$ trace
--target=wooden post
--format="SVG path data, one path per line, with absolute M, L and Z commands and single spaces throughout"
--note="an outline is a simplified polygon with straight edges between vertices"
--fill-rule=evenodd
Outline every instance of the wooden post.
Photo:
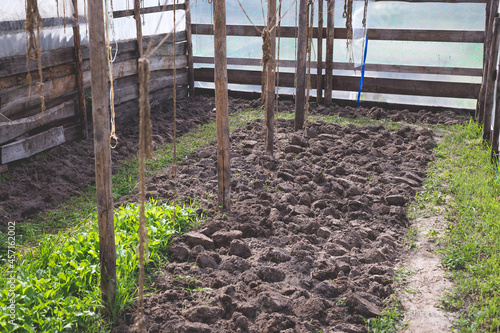
M 189 94 L 190 98 L 194 96 L 194 68 L 192 44 L 191 16 L 190 0 L 185 0 L 185 9 L 186 31 L 187 46 L 188 66 L 188 76 Z
M 499 154 L 499 149 L 500 127 L 500 75 L 497 75 L 496 81 L 497 81 L 496 99 L 495 114 L 493 125 L 493 129 L 491 137 L 492 154 Z
M 140 13 L 140 0 L 134 0 L 134 16 L 136 23 L 137 41 L 139 58 L 142 58 L 144 50 L 143 51 L 142 31 L 142 27 Z
M 295 130 L 302 129 L 305 121 L 305 104 L 306 74 L 306 57 L 307 47 L 308 23 L 308 0 L 300 0 L 299 7 L 298 37 L 297 47 L 296 76 L 297 80 L 296 85 L 296 89 Z
M 225 0 L 213 0 L 214 8 L 214 75 L 215 88 L 216 108 L 217 144 L 218 170 L 218 202 L 219 206 L 226 210 L 230 210 L 230 175 L 229 136 L 228 105 L 227 51 L 226 40 L 226 17 Z
M 103 2 L 102 0 L 89 0 L 89 37 L 90 61 L 94 139 L 96 186 L 99 234 L 100 268 L 101 279 L 100 286 L 104 305 L 110 315 L 113 308 L 116 285 L 116 257 L 113 212 L 111 165 L 110 136 L 109 92 L 107 72 L 107 65 Z
M 322 61 L 322 56 L 323 50 L 322 46 L 323 44 L 322 39 L 323 41 L 323 21 L 324 23 L 323 16 L 323 0 L 318 0 L 318 25 L 317 48 L 317 77 L 317 103 L 319 104 L 323 102 L 323 81 L 322 68 L 323 70 Z
M 489 62 L 488 58 L 490 51 L 492 39 L 492 35 L 494 20 L 497 14 L 499 5 L 499 0 L 493 0 L 488 4 L 486 6 L 485 32 L 484 34 L 485 36 L 483 48 L 484 55 L 483 56 L 483 76 L 482 83 L 480 91 L 477 102 L 476 111 L 475 115 L 478 122 L 482 123 L 484 121 L 485 109 L 485 103 L 486 87 L 485 85 L 488 73 L 489 73 Z
M 83 83 L 82 68 L 82 57 L 80 41 L 80 34 L 78 14 L 78 0 L 73 0 L 74 14 L 73 34 L 74 44 L 74 48 L 76 64 L 75 63 L 76 71 L 75 76 L 76 80 L 76 84 L 78 93 L 78 97 L 79 113 L 81 125 L 81 135 L 85 140 L 88 136 L 87 120 L 86 105 L 85 96 Z
M 485 96 L 483 110 L 483 131 L 482 136 L 484 140 L 489 140 L 491 132 L 491 123 L 493 108 L 495 91 L 494 86 L 497 74 L 497 71 L 498 49 L 500 45 L 500 18 L 495 17 L 493 26 L 491 43 L 489 47 L 488 64 L 488 72 L 484 74 L 486 78 L 482 85 L 485 87 Z
M 275 118 L 274 120 L 275 106 L 275 85 L 276 81 L 275 68 L 276 33 L 276 0 L 268 0 L 268 11 L 267 24 L 268 34 L 267 38 L 269 41 L 269 51 L 270 53 L 267 61 L 266 94 L 265 104 L 266 122 L 266 154 L 273 156 L 274 134 L 274 126 Z
M 325 105 L 329 106 L 332 100 L 333 80 L 333 62 L 334 40 L 334 18 L 335 0 L 327 0 L 327 29 L 326 52 L 326 56 L 325 60 L 326 64 L 326 80 L 324 96 L 324 101 Z

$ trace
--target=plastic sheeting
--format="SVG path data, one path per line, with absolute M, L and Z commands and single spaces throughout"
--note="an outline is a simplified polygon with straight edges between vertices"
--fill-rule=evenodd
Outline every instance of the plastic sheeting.
M 44 25 L 40 31 L 42 52 L 69 46 L 73 46 L 73 34 L 72 30 L 73 20 L 73 7 L 72 0 L 38 0 L 39 12 L 42 17 Z M 0 58 L 17 55 L 26 54 L 26 36 L 24 31 L 25 9 L 25 0 L 2 0 L 2 6 L 0 10 Z M 144 14 L 143 36 L 168 33 L 173 30 L 173 11 L 159 13 Z M 110 37 L 112 41 L 132 39 L 136 38 L 136 26 L 133 16 L 113 19 L 114 27 L 110 32 Z M 78 4 L 81 38 L 81 44 L 88 44 L 88 28 L 85 21 L 85 7 L 89 0 L 79 0 Z M 113 0 L 113 11 L 133 9 L 134 0 Z M 177 31 L 185 30 L 185 24 L 184 11 L 178 10 L 176 15 Z M 145 0 L 145 7 L 151 7 L 165 4 L 165 0 Z M 173 4 L 173 0 L 168 0 L 166 4 Z M 183 3 L 182 0 L 176 3 Z

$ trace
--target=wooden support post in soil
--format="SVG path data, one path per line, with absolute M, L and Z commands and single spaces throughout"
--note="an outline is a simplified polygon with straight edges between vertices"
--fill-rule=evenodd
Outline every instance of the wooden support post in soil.
M 308 19 L 308 0 L 300 0 L 299 7 L 298 37 L 297 48 L 296 78 L 295 123 L 295 130 L 302 129 L 305 121 L 305 107 L 306 73 L 306 55 L 307 49 Z
M 274 134 L 274 124 L 275 120 L 274 116 L 275 112 L 275 85 L 276 81 L 275 64 L 276 36 L 276 0 L 268 0 L 268 7 L 267 28 L 266 33 L 268 34 L 267 38 L 269 43 L 269 53 L 267 63 L 267 75 L 265 107 L 266 119 L 266 154 L 273 156 Z
M 333 80 L 333 62 L 334 40 L 334 18 L 335 0 L 327 0 L 327 25 L 326 56 L 325 60 L 326 64 L 325 76 L 326 80 L 324 96 L 324 101 L 325 105 L 329 106 L 332 100 Z
M 110 139 L 109 91 L 107 74 L 108 72 L 107 65 L 103 2 L 102 0 L 89 0 L 89 38 L 90 62 L 92 97 L 92 106 L 94 137 L 95 167 L 99 237 L 100 269 L 101 278 L 100 285 L 103 303 L 108 315 L 112 315 L 116 286 L 116 258 L 113 211 Z
M 189 94 L 190 98 L 194 96 L 194 68 L 192 44 L 191 18 L 190 0 L 185 0 L 185 5 L 186 35 L 187 46 L 188 68 L 188 76 Z
M 495 91 L 494 86 L 497 74 L 497 69 L 496 71 L 498 56 L 498 49 L 500 45 L 500 18 L 495 17 L 493 26 L 492 41 L 489 47 L 488 64 L 488 71 L 485 76 L 483 84 L 485 88 L 485 96 L 483 108 L 483 129 L 482 138 L 489 141 L 491 132 L 491 123 L 493 108 Z
M 81 125 L 81 134 L 84 139 L 88 138 L 87 118 L 85 96 L 83 83 L 82 68 L 82 57 L 80 41 L 80 34 L 78 14 L 78 0 L 73 0 L 74 13 L 73 34 L 74 42 L 74 46 L 76 65 L 76 75 L 75 75 L 78 94 L 78 99 L 79 113 Z
M 138 50 L 138 58 L 142 58 L 144 50 L 143 51 L 142 31 L 142 27 L 140 13 L 140 0 L 134 0 L 134 16 L 136 23 L 137 40 Z
M 320 104 L 323 102 L 323 78 L 322 71 L 323 69 L 322 64 L 323 42 L 323 0 L 318 0 L 318 25 L 317 48 L 317 83 L 316 87 L 317 93 L 317 103 Z
M 227 64 L 226 27 L 226 15 L 225 0 L 213 0 L 214 8 L 214 70 L 216 109 L 217 143 L 218 171 L 218 205 L 226 210 L 230 210 L 230 175 L 229 136 L 228 105 L 228 87 Z
M 494 19 L 497 15 L 499 4 L 499 0 L 492 0 L 486 7 L 485 31 L 484 33 L 485 35 L 483 49 L 484 54 L 483 57 L 483 78 L 480 92 L 477 101 L 475 117 L 477 121 L 481 123 L 484 121 L 485 111 L 486 80 L 489 72 L 489 60 L 488 58 L 490 51 L 492 40 L 493 31 Z
M 497 75 L 496 82 L 497 80 L 496 101 L 495 109 L 494 111 L 495 113 L 493 125 L 493 130 L 491 135 L 492 157 L 493 160 L 493 154 L 499 154 L 499 149 L 500 127 L 500 75 Z

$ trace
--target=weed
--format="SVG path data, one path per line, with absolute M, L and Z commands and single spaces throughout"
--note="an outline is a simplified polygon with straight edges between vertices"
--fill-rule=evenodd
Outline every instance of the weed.
M 417 247 L 416 243 L 415 242 L 415 238 L 416 238 L 418 234 L 418 230 L 417 229 L 410 226 L 407 230 L 405 242 L 408 249 L 413 249 Z
M 404 316 L 402 305 L 400 300 L 393 295 L 384 300 L 384 308 L 382 312 L 382 316 L 375 318 L 369 319 L 365 319 L 365 323 L 367 324 L 369 332 L 378 333 L 394 333 L 398 331 L 406 326 L 405 324 L 401 324 L 401 321 Z

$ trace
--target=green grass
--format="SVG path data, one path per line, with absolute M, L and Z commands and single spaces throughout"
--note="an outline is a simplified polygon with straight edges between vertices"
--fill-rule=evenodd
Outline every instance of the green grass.
M 455 284 L 453 291 L 443 299 L 442 305 L 449 310 L 458 311 L 460 317 L 453 325 L 458 332 L 500 332 L 500 186 L 495 177 L 495 170 L 490 161 L 490 148 L 483 145 L 481 138 L 481 128 L 472 122 L 465 125 L 453 127 L 434 151 L 437 158 L 432 162 L 424 190 L 417 198 L 417 206 L 421 208 L 438 205 L 444 206 L 448 223 L 448 229 L 444 238 L 443 265 L 447 267 Z M 448 203 L 443 199 L 447 194 L 453 199 Z
M 100 316 L 100 293 L 99 282 L 100 276 L 98 227 L 94 219 L 87 224 L 81 225 L 70 234 L 46 235 L 40 244 L 22 255 L 18 254 L 13 274 L 7 274 L 8 266 L 4 264 L 0 278 L 0 285 L 10 287 L 10 281 L 14 283 L 14 295 L 9 295 L 9 288 L 4 288 L 0 293 L 0 332 L 69 332 L 74 331 L 93 332 L 97 326 L 109 330 L 110 322 Z M 138 242 L 138 205 L 129 204 L 116 210 L 114 215 L 117 259 L 117 288 L 113 315 L 114 319 L 135 301 L 137 293 L 138 260 L 136 253 Z M 146 208 L 149 242 L 148 252 L 149 258 L 149 268 L 157 269 L 159 264 L 165 261 L 165 250 L 172 236 L 185 232 L 193 225 L 198 225 L 200 220 L 196 212 L 196 207 L 187 207 L 158 205 L 153 201 L 147 203 Z M 15 305 L 15 313 L 11 318 L 7 311 L 12 299 Z M 16 277 L 12 280 L 8 280 L 9 275 Z

